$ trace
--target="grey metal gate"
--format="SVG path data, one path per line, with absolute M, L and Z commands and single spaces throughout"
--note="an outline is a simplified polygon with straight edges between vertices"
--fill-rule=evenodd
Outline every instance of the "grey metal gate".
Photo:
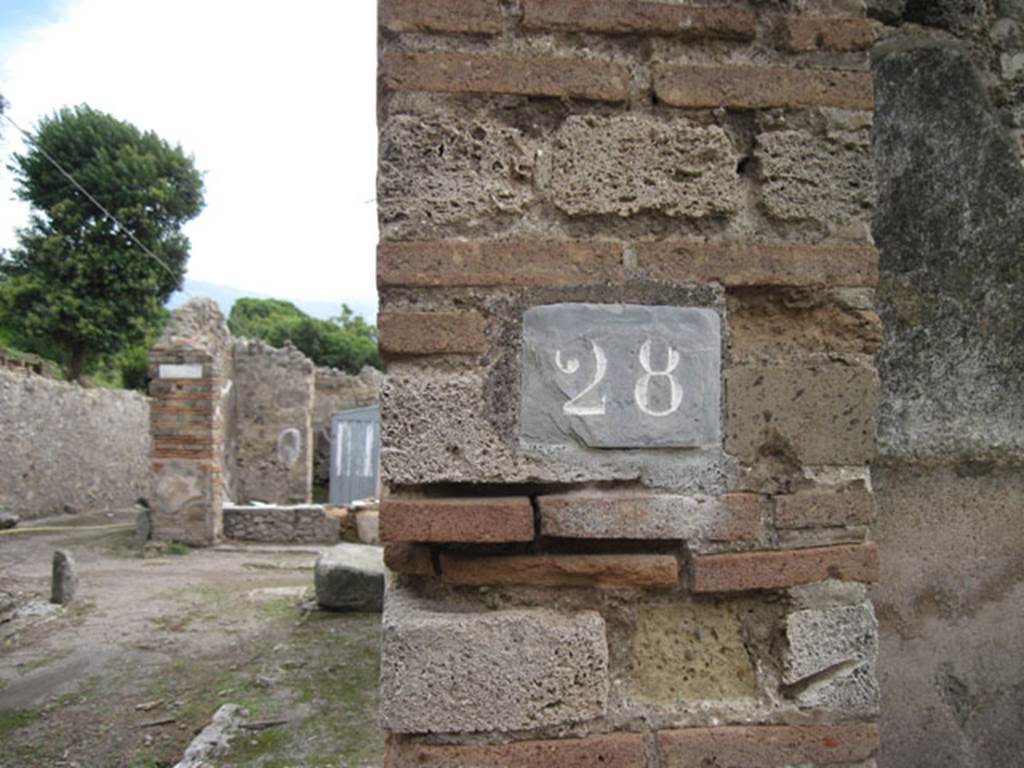
M 329 502 L 334 505 L 346 505 L 355 500 L 378 496 L 378 483 L 380 440 L 380 418 L 378 405 L 338 412 L 332 416 L 331 429 L 331 446 L 329 488 Z

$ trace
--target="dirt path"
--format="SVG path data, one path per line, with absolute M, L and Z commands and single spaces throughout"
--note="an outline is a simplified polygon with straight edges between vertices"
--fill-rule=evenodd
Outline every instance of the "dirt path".
M 23 613 L 40 612 L 0 623 L 0 766 L 14 768 L 56 766 L 152 768 L 176 763 L 195 732 L 204 726 L 220 704 L 233 701 L 248 708 L 251 720 L 284 720 L 288 723 L 242 733 L 221 765 L 266 768 L 289 766 L 380 766 L 384 739 L 376 724 L 379 615 L 328 614 L 315 610 L 310 600 L 316 548 L 240 548 L 235 551 L 190 550 L 180 554 L 137 550 L 130 545 L 131 529 L 0 536 L 0 591 L 14 593 Z M 47 609 L 52 552 L 59 547 L 71 550 L 82 580 L 75 601 L 65 609 Z M 132 513 L 38 521 L 31 525 L 96 525 L 133 522 Z

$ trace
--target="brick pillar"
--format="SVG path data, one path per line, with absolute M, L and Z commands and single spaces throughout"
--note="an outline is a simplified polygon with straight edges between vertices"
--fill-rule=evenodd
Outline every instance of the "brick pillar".
M 872 87 L 866 52 L 875 32 L 853 3 L 802 2 L 803 17 L 753 2 L 693 7 L 673 3 L 463 0 L 380 0 L 379 327 L 388 369 L 382 396 L 382 537 L 390 570 L 383 631 L 382 718 L 391 733 L 387 766 L 725 766 L 744 768 L 872 764 L 878 741 L 877 624 L 864 585 L 878 579 L 878 554 L 868 534 L 874 508 L 868 464 L 874 453 L 878 381 L 872 358 L 881 334 L 872 306 L 878 259 L 868 231 L 874 196 L 870 150 Z
M 230 338 L 220 311 L 210 299 L 195 299 L 174 312 L 163 334 L 150 351 L 151 437 L 152 517 L 153 539 L 179 541 L 195 545 L 215 545 L 221 538 L 225 477 L 224 456 L 225 407 L 229 403 L 232 359 Z

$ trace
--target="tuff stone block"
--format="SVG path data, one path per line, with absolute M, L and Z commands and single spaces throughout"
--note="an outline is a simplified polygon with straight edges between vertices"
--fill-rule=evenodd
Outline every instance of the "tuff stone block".
M 647 766 L 643 736 L 639 734 L 620 733 L 583 738 L 516 742 L 497 745 L 437 746 L 410 742 L 403 739 L 395 739 L 390 742 L 384 768 L 486 768 L 490 766 L 505 768 L 538 768 L 542 766 L 557 766 L 561 768 L 590 768 L 598 764 L 604 768 L 643 768 Z
M 577 555 L 471 556 L 442 552 L 441 567 L 445 580 L 452 585 L 468 586 L 515 585 L 541 586 L 591 587 L 603 589 L 673 588 L 678 582 L 678 562 L 674 556 L 630 554 L 601 555 L 597 554 Z
M 850 723 L 838 725 L 790 726 L 730 726 L 659 731 L 657 738 L 662 768 L 695 768 L 702 765 L 718 764 L 732 768 L 780 768 L 797 764 L 832 765 L 847 764 L 869 759 L 878 751 L 879 729 L 875 723 Z
M 441 498 L 419 499 L 387 497 L 381 501 L 380 530 L 381 540 L 388 542 L 502 543 L 532 541 L 534 537 L 533 509 L 528 497 L 478 498 Z
M 343 543 L 325 550 L 316 561 L 314 569 L 314 579 L 317 604 L 324 608 L 340 611 L 381 611 L 384 592 L 384 568 L 382 548 L 358 544 Z
M 756 676 L 750 656 L 742 640 L 740 624 L 737 614 L 728 604 L 695 602 L 680 606 L 660 606 L 640 608 L 632 646 L 632 668 L 631 677 L 633 696 L 640 701 L 666 705 L 703 701 L 753 697 L 757 691 Z
M 416 235 L 450 230 L 454 227 L 481 228 L 482 222 L 503 216 L 522 214 L 535 198 L 532 184 L 534 160 L 529 141 L 513 128 L 481 119 L 473 121 L 445 116 L 393 115 L 381 126 L 378 177 L 379 218 L 385 234 Z
M 392 32 L 457 32 L 481 34 L 495 34 L 501 31 L 503 18 L 498 0 L 434 0 L 427 4 L 419 0 L 380 0 L 378 7 L 378 18 L 380 26 Z
M 776 528 L 795 529 L 836 526 L 859 525 L 868 525 L 875 520 L 874 497 L 868 493 L 849 492 L 851 493 L 808 493 L 775 496 L 773 521 Z
M 824 297 L 767 294 L 760 291 L 740 291 L 729 297 L 728 310 L 731 350 L 735 359 L 762 357 L 796 357 L 814 354 L 854 354 L 873 355 L 879 348 L 882 338 L 882 326 L 878 315 L 872 310 L 847 306 Z
M 726 370 L 726 450 L 749 462 L 773 453 L 782 453 L 806 464 L 860 464 L 870 461 L 874 454 L 878 404 L 878 375 L 873 367 L 853 364 L 817 363 L 804 365 L 750 365 Z
M 556 287 L 622 283 L 622 245 L 612 241 L 495 241 L 491 240 L 463 241 L 443 241 L 383 242 L 378 246 L 377 278 L 379 286 L 456 287 L 469 286 Z
M 684 540 L 743 541 L 756 539 L 761 534 L 761 518 L 757 496 L 753 494 L 729 494 L 719 497 L 695 497 L 671 495 L 648 495 L 583 493 L 539 497 L 538 502 L 541 514 L 541 534 L 557 538 L 656 540 L 680 539 Z
M 381 352 L 388 354 L 428 355 L 433 354 L 479 354 L 487 351 L 486 319 L 477 311 L 437 312 L 387 311 L 379 314 L 378 321 Z
M 594 610 L 564 614 L 545 608 L 470 612 L 447 612 L 396 587 L 388 591 L 383 621 L 381 673 L 381 717 L 386 728 L 397 733 L 501 732 L 584 722 L 605 715 L 608 685 L 608 655 L 604 620 Z
M 740 156 L 724 130 L 717 126 L 703 126 L 681 118 L 666 120 L 640 115 L 592 116 L 573 115 L 566 119 L 555 134 L 538 170 L 538 183 L 556 207 L 573 216 L 607 214 L 627 217 L 640 212 L 653 211 L 684 218 L 727 217 L 736 212 L 742 191 L 735 169 Z
M 460 93 L 488 93 L 571 98 L 612 102 L 623 102 L 628 94 L 629 72 L 623 65 L 607 61 L 543 56 L 515 56 L 451 53 L 386 53 L 381 55 L 380 68 L 382 84 L 388 90 Z
M 654 2 L 631 2 L 627 0 L 614 0 L 595 3 L 584 0 L 525 0 L 523 8 L 523 27 L 529 30 L 631 34 L 645 33 L 664 34 L 689 39 L 723 38 L 728 39 L 752 39 L 756 33 L 756 17 L 750 10 L 725 7 L 698 8 Z
M 658 99 L 669 106 L 691 108 L 722 108 L 745 109 L 830 107 L 852 110 L 870 110 L 873 105 L 871 73 L 845 70 L 802 69 L 729 65 L 722 66 L 655 64 L 652 71 L 654 91 Z
M 877 582 L 879 577 L 879 559 L 877 546 L 871 543 L 865 544 L 777 551 L 762 551 L 727 554 L 695 556 L 692 561 L 692 590 L 697 593 L 730 592 L 773 589 L 810 584 L 830 579 L 870 583 Z
M 826 233 L 841 233 L 851 231 L 851 224 L 862 223 L 866 233 L 875 199 L 875 189 L 872 172 L 870 131 L 865 129 L 851 130 L 837 127 L 828 129 L 823 135 L 800 129 L 769 131 L 758 135 L 754 155 L 759 164 L 761 205 L 768 216 L 785 221 L 814 221 Z
M 578 441 L 592 448 L 714 446 L 719 440 L 720 360 L 720 318 L 710 309 L 630 305 L 558 304 L 530 308 L 523 316 L 523 339 L 520 437 L 530 443 L 557 444 Z
M 656 280 L 680 284 L 718 282 L 729 287 L 760 286 L 873 286 L 878 282 L 878 252 L 874 247 L 833 243 L 811 245 L 792 242 L 711 242 L 676 240 L 640 241 L 636 246 L 637 268 L 640 273 Z

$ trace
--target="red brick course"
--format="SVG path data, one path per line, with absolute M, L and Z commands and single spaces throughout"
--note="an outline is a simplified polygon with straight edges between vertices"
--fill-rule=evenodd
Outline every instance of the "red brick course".
M 443 746 L 418 744 L 392 738 L 389 742 L 384 768 L 592 768 L 597 765 L 606 768 L 644 768 L 647 764 L 642 736 L 638 734 L 620 733 L 579 739 L 514 742 L 510 744 L 479 746 Z
M 586 587 L 610 589 L 627 589 L 671 587 L 678 583 L 678 564 L 675 557 L 667 555 L 534 555 L 481 557 L 442 553 L 441 566 L 444 577 L 450 584 L 466 586 L 511 585 Z
M 843 17 L 821 17 L 787 16 L 782 19 L 780 30 L 784 48 L 793 52 L 831 51 L 838 52 L 862 51 L 870 47 L 874 41 L 878 25 L 873 21 L 866 19 Z
M 795 764 L 833 765 L 860 762 L 872 757 L 879 748 L 879 729 L 876 723 L 851 723 L 839 725 L 787 726 L 733 726 L 662 731 L 656 735 L 662 768 L 698 768 L 711 765 L 732 768 L 776 768 Z
M 525 0 L 524 5 L 523 27 L 528 30 L 580 32 L 668 34 L 688 39 L 719 38 L 750 39 L 756 35 L 756 16 L 748 10 L 733 8 L 727 6 L 699 8 L 653 2 L 637 2 L 630 0 Z
M 493 34 L 502 30 L 502 14 L 498 0 L 431 0 L 427 2 L 420 0 L 380 0 L 378 7 L 378 19 L 381 26 L 393 32 L 458 32 L 484 34 Z
M 380 509 L 380 536 L 382 541 L 391 542 L 485 543 L 528 542 L 534 539 L 533 509 L 527 497 L 505 497 L 499 498 L 382 499 Z
M 653 67 L 653 82 L 655 94 L 660 101 L 670 106 L 689 108 L 730 108 L 743 109 L 833 107 L 854 110 L 869 110 L 873 108 L 872 78 L 869 72 L 815 69 L 797 69 L 782 67 L 679 65 L 661 64 Z
M 439 241 L 383 242 L 378 247 L 377 278 L 379 287 L 394 286 L 568 286 L 613 283 L 622 283 L 623 277 L 621 244 L 609 241 Z
M 770 285 L 783 286 L 873 286 L 878 283 L 878 251 L 874 247 L 840 244 L 809 244 L 780 242 L 707 242 L 679 240 L 642 241 L 636 245 L 637 268 L 647 276 L 657 280 L 676 283 L 719 282 L 729 287 Z
M 380 74 L 385 88 L 392 90 L 458 93 L 492 93 L 575 98 L 613 102 L 623 102 L 628 96 L 629 72 L 623 65 L 606 61 L 537 56 L 532 57 L 451 53 L 421 53 L 399 54 L 381 54 Z
M 378 322 L 380 348 L 383 353 L 420 355 L 429 354 L 478 354 L 487 351 L 487 339 L 485 334 L 486 322 L 482 315 L 474 311 L 432 312 L 406 312 L 388 311 L 379 313 Z
M 692 590 L 697 593 L 728 592 L 783 588 L 813 583 L 829 579 L 870 583 L 877 582 L 879 577 L 879 556 L 877 546 L 873 543 L 776 551 L 762 551 L 727 554 L 694 556 L 692 563 Z
M 849 493 L 809 493 L 776 496 L 773 520 L 776 527 L 790 529 L 854 525 L 869 525 L 875 518 L 874 500 L 872 494 L 859 492 Z

